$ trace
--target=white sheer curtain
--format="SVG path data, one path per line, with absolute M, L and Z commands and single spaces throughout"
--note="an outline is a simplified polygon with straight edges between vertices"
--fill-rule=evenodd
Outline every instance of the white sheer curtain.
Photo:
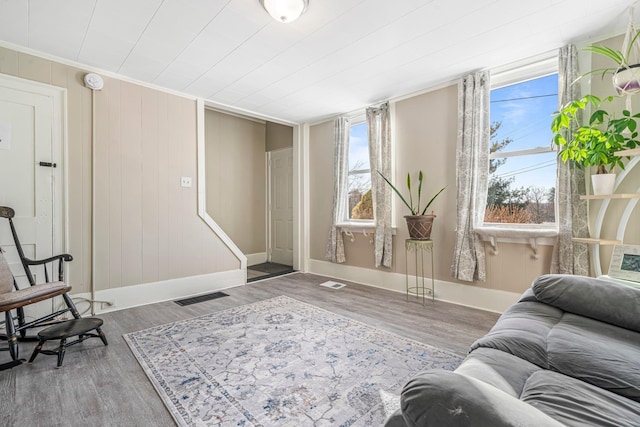
M 332 212 L 332 225 L 330 229 L 326 254 L 326 258 L 335 263 L 343 263 L 346 261 L 344 251 L 344 244 L 341 231 L 338 226 L 346 217 L 346 210 L 348 171 L 348 158 L 350 127 L 349 119 L 345 117 L 337 117 L 334 122 L 334 186 Z
M 556 195 L 558 208 L 557 218 L 559 233 L 552 257 L 551 273 L 589 275 L 589 267 L 588 246 L 585 244 L 572 242 L 572 237 L 589 237 L 587 207 L 586 201 L 580 199 L 580 194 L 586 194 L 584 170 L 571 162 L 563 163 L 558 157 L 557 170 Z M 577 63 L 577 53 L 574 45 L 567 45 L 560 49 L 558 60 L 558 102 L 560 107 L 571 101 L 579 99 L 580 95 L 578 85 L 573 83 L 578 76 Z M 567 133 L 571 133 L 576 129 L 574 127 Z
M 388 102 L 378 107 L 367 108 L 366 113 L 369 147 L 372 193 L 375 223 L 375 239 L 374 244 L 376 266 L 392 267 L 392 238 L 391 215 L 391 200 L 392 196 L 390 187 L 380 176 L 377 171 L 388 177 L 391 175 L 391 136 L 389 106 Z
M 487 197 L 490 133 L 490 119 L 489 114 L 490 88 L 489 73 L 485 71 L 465 76 L 459 85 L 458 96 L 458 131 L 456 157 L 457 179 L 457 215 L 456 244 L 451 269 L 452 276 L 460 281 L 486 280 L 484 245 L 473 229 L 483 223 Z

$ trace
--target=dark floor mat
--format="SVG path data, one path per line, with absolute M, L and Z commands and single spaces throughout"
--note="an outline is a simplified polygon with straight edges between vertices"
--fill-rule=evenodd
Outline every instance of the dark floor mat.
M 247 283 L 249 283 L 257 281 L 266 279 L 280 276 L 291 273 L 296 272 L 296 270 L 289 268 L 290 269 L 274 273 L 265 273 L 261 275 L 253 277 L 247 278 Z
M 177 305 L 184 306 L 202 302 L 219 298 L 228 296 L 228 294 L 221 292 L 216 292 L 183 299 L 174 301 Z
M 254 265 L 248 267 L 249 269 L 271 274 L 277 273 L 282 274 L 282 272 L 289 272 L 293 271 L 292 267 L 286 265 L 275 263 L 268 262 Z

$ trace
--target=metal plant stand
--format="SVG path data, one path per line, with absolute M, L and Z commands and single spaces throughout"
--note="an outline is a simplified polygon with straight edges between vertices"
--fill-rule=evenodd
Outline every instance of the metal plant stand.
M 434 245 L 433 240 L 409 239 L 405 239 L 405 267 L 406 289 L 407 301 L 409 301 L 409 295 L 416 295 L 417 298 L 422 297 L 422 304 L 425 305 L 425 296 L 430 294 L 433 302 L 435 298 L 434 259 Z M 426 288 L 425 283 L 425 267 L 424 256 L 425 252 L 430 252 L 431 268 L 431 289 Z M 415 286 L 409 286 L 409 272 L 408 259 L 411 252 L 415 253 Z M 420 263 L 418 259 L 420 257 Z

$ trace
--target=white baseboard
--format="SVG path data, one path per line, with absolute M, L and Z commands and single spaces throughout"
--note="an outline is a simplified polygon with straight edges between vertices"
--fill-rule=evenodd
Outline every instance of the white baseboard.
M 250 266 L 259 264 L 267 262 L 267 256 L 266 252 L 262 252 L 264 253 L 246 254 L 245 255 L 247 258 L 247 266 Z
M 110 308 L 105 304 L 95 303 L 96 314 L 120 310 L 148 304 L 188 297 L 204 293 L 217 291 L 245 284 L 245 270 L 238 269 L 228 271 L 131 286 L 96 291 L 95 300 L 115 302 Z M 436 299 L 443 301 L 499 313 L 518 301 L 520 294 L 444 281 L 436 279 Z M 338 264 L 313 259 L 309 261 L 309 273 L 321 275 L 336 279 L 348 281 L 401 293 L 405 293 L 405 275 L 397 273 Z M 90 299 L 90 293 L 72 294 L 73 299 Z M 77 304 L 79 310 L 83 312 L 83 304 L 80 300 Z M 411 275 L 409 280 L 416 280 Z
M 517 293 L 484 288 L 439 280 L 435 280 L 436 299 L 443 301 L 494 312 L 501 313 L 511 305 L 518 301 L 521 295 Z M 402 293 L 406 293 L 406 280 L 404 274 L 351 266 L 312 259 L 309 262 L 309 273 L 321 275 Z M 409 276 L 410 282 L 415 280 L 415 276 Z
M 107 306 L 107 304 L 95 303 L 95 310 L 96 314 L 104 313 L 149 304 L 194 296 L 200 294 L 218 291 L 245 284 L 245 271 L 240 269 L 202 275 L 187 277 L 163 281 L 96 291 L 95 300 L 113 302 L 114 306 Z M 86 307 L 86 303 L 81 300 L 88 301 L 91 297 L 91 293 L 71 294 L 81 313 Z

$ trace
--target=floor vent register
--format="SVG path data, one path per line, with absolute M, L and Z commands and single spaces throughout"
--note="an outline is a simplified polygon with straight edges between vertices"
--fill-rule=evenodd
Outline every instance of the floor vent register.
M 173 301 L 177 304 L 181 306 L 191 305 L 194 304 L 219 298 L 228 296 L 228 294 L 221 292 L 215 292 L 184 299 Z
M 346 286 L 345 284 L 333 281 L 326 281 L 328 282 L 321 283 L 320 286 L 327 287 L 333 289 L 340 289 Z

